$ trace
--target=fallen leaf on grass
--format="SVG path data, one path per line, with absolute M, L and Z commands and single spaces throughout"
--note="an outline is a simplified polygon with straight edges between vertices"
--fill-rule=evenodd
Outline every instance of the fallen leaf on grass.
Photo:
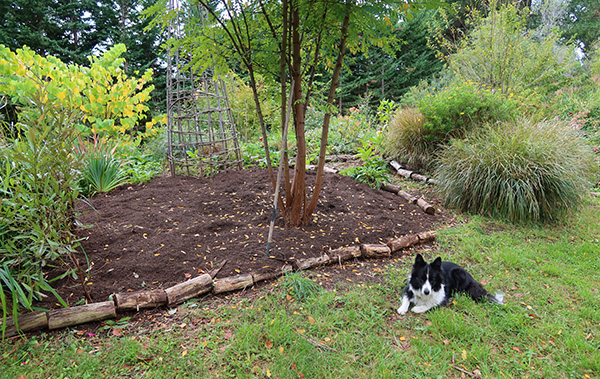
M 308 320 L 311 325 L 313 325 L 315 322 L 314 318 L 310 316 L 308 316 Z
M 521 350 L 517 347 L 512 347 L 512 350 L 517 351 L 515 352 L 521 353 Z

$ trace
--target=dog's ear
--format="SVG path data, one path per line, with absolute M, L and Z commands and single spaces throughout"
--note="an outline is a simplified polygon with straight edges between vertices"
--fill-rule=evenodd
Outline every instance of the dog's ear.
M 421 266 L 426 264 L 426 263 L 421 254 L 417 254 L 416 258 L 415 259 L 415 263 L 413 263 L 417 266 Z
M 441 267 L 441 263 L 442 263 L 441 257 L 437 257 L 431 264 L 432 267 L 439 268 Z

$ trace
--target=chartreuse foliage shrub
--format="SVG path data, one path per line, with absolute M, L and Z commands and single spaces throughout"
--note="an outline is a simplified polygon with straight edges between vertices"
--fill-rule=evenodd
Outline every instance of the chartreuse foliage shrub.
M 102 56 L 90 58 L 90 67 L 67 65 L 53 57 L 41 57 L 27 48 L 13 52 L 0 44 L 0 93 L 6 96 L 17 109 L 18 119 L 14 125 L 0 124 L 0 296 L 3 331 L 9 314 L 15 317 L 23 309 L 31 309 L 33 300 L 40 298 L 40 291 L 53 292 L 44 273 L 50 264 L 63 264 L 69 273 L 75 276 L 85 274 L 80 270 L 76 271 L 75 249 L 77 242 L 72 230 L 75 221 L 74 204 L 80 194 L 81 171 L 90 167 L 85 164 L 88 155 L 78 153 L 83 145 L 85 151 L 89 151 L 90 141 L 99 138 L 134 147 L 145 137 L 152 135 L 159 120 L 149 120 L 139 129 L 141 121 L 147 119 L 148 108 L 144 103 L 149 99 L 151 71 L 147 71 L 140 79 L 127 77 L 121 69 L 124 45 L 117 45 Z M 117 166 L 104 164 L 94 168 L 93 173 L 111 172 Z M 106 185 L 114 185 L 114 181 L 108 181 Z
M 536 123 L 520 120 L 516 122 L 507 122 L 479 129 L 467 135 L 466 139 L 455 139 L 441 154 L 435 177 L 440 181 L 439 190 L 446 205 L 468 212 L 505 219 L 514 222 L 547 222 L 556 220 L 581 204 L 589 185 L 590 174 L 594 168 L 594 156 L 579 134 L 565 122 L 555 120 Z
M 517 104 L 511 98 L 489 88 L 481 87 L 477 84 L 472 82 L 454 83 L 435 94 L 427 96 L 420 101 L 417 106 L 426 119 L 423 127 L 425 134 L 425 138 L 436 144 L 445 143 L 451 137 L 459 137 L 478 126 L 493 122 L 509 120 L 515 116 L 517 109 Z
M 6 95 L 18 108 L 20 114 L 26 113 L 33 117 L 39 117 L 44 110 L 29 101 L 30 97 L 44 95 L 39 99 L 43 103 L 50 102 L 58 109 L 63 109 L 73 117 L 72 122 L 80 132 L 114 138 L 124 142 L 139 144 L 142 138 L 156 134 L 156 126 L 164 122 L 164 116 L 148 118 L 149 109 L 146 103 L 154 86 L 149 84 L 152 77 L 152 70 L 147 70 L 140 78 L 128 77 L 121 68 L 125 60 L 119 56 L 125 52 L 125 45 L 118 44 L 99 57 L 90 56 L 90 66 L 86 67 L 73 64 L 68 65 L 53 56 L 43 57 L 26 47 L 15 52 L 0 44 L 0 92 Z

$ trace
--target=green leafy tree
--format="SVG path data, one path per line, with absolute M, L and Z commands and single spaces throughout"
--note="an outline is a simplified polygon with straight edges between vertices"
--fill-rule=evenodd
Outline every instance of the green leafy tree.
M 274 76 L 280 82 L 281 126 L 285 125 L 288 92 L 291 86 L 292 126 L 296 138 L 297 152 L 293 179 L 287 172 L 284 180 L 285 198 L 278 199 L 287 224 L 293 226 L 305 225 L 310 222 L 318 200 L 322 184 L 324 163 L 330 121 L 340 74 L 347 51 L 365 51 L 374 44 L 389 49 L 390 41 L 384 32 L 391 29 L 390 15 L 397 14 L 401 7 L 409 7 L 405 2 L 374 1 L 368 2 L 348 0 L 341 2 L 334 2 L 318 0 L 248 1 L 218 1 L 210 2 L 199 0 L 200 8 L 195 14 L 207 13 L 209 18 L 188 25 L 189 38 L 182 41 L 172 41 L 173 47 L 186 48 L 194 58 L 194 65 L 198 68 L 216 67 L 222 72 L 228 69 L 228 61 L 236 59 L 247 72 L 261 126 L 266 157 L 269 157 L 265 125 L 257 87 L 256 73 Z M 312 195 L 308 200 L 306 184 L 306 167 L 305 111 L 315 88 L 315 77 L 319 69 L 330 71 L 331 79 L 326 88 L 326 112 L 323 119 L 317 176 Z M 172 12 L 157 7 L 158 16 L 157 21 L 167 25 Z M 274 188 L 276 180 L 269 161 L 270 176 Z M 287 162 L 287 154 L 282 158 Z
M 564 24 L 561 28 L 563 36 L 570 39 L 574 39 L 580 42 L 580 47 L 586 52 L 591 49 L 594 43 L 600 36 L 600 2 L 596 0 L 572 0 L 567 2 L 568 8 L 563 20 Z
M 40 0 L 32 1 L 16 0 L 12 1 L 0 0 L 0 12 L 3 16 L 0 22 L 0 43 L 14 50 L 24 46 L 28 46 L 42 56 L 51 55 L 55 56 L 67 63 L 72 62 L 80 64 L 87 62 L 87 57 L 95 46 L 101 41 L 101 37 L 97 34 L 92 17 L 97 13 L 97 3 L 91 0 L 73 1 L 60 1 Z
M 394 32 L 395 45 L 392 54 L 376 46 L 369 50 L 368 55 L 362 54 L 354 54 L 348 58 L 347 69 L 343 70 L 340 81 L 339 97 L 345 107 L 357 106 L 364 94 L 369 91 L 371 98 L 371 104 L 375 105 L 384 99 L 398 102 L 411 86 L 416 86 L 422 80 L 427 80 L 442 70 L 443 62 L 436 58 L 436 51 L 429 45 L 429 23 L 439 16 L 437 12 L 424 10 L 416 13 L 412 18 L 398 22 Z
M 463 80 L 473 81 L 507 93 L 536 90 L 544 94 L 558 87 L 569 80 L 568 72 L 576 65 L 574 54 L 564 53 L 574 51 L 573 46 L 561 45 L 559 35 L 553 32 L 542 38 L 526 29 L 526 17 L 514 5 L 504 5 L 497 8 L 493 5 L 489 15 L 482 18 L 476 18 L 474 22 L 476 26 L 469 36 L 456 45 L 451 47 L 456 51 L 448 56 L 448 63 L 456 75 Z

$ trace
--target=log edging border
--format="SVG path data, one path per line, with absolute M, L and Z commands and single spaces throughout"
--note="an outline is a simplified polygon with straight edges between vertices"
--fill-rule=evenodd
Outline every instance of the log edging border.
M 274 279 L 294 270 L 291 265 L 286 264 L 274 271 L 242 274 L 234 276 L 216 279 L 209 274 L 204 274 L 167 288 L 116 294 L 111 295 L 108 301 L 91 303 L 67 308 L 61 308 L 48 311 L 37 311 L 24 314 L 18 317 L 19 330 L 14 324 L 12 319 L 8 320 L 4 338 L 12 337 L 21 333 L 43 329 L 54 330 L 117 317 L 121 313 L 165 306 L 173 307 L 187 300 L 209 293 L 216 294 L 241 290 L 255 285 L 260 282 Z M 362 244 L 338 248 L 320 256 L 296 261 L 299 271 L 307 270 L 317 267 L 340 263 L 355 258 L 373 258 L 390 257 L 394 253 L 407 248 L 435 240 L 436 231 L 429 231 L 396 238 L 390 238 L 386 244 Z

